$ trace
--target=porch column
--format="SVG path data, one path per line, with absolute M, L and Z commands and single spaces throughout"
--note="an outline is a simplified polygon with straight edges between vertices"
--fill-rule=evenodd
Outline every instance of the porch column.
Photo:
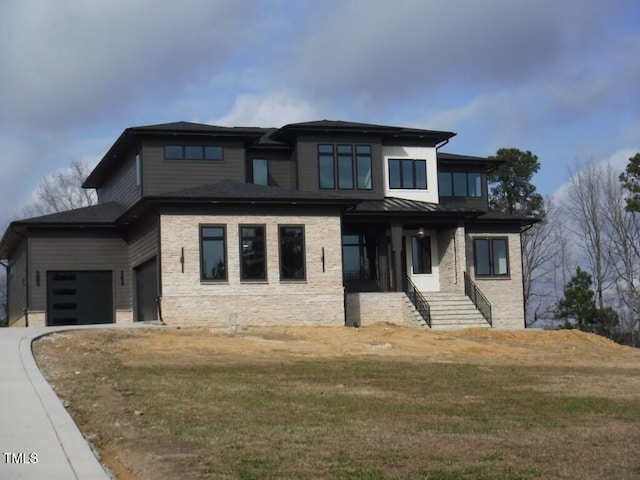
M 403 291 L 404 280 L 402 276 L 402 245 L 403 237 L 402 235 L 403 231 L 402 224 L 393 222 L 391 225 L 392 258 L 392 275 L 394 288 L 392 289 L 397 292 Z

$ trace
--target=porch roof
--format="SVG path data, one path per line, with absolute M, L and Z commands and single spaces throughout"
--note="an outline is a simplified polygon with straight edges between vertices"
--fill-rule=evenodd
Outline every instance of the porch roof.
M 407 215 L 426 214 L 424 213 L 439 215 L 460 216 L 464 217 L 481 215 L 480 211 L 451 204 L 442 204 L 391 197 L 385 197 L 384 199 L 376 200 L 368 200 L 362 201 L 354 207 L 347 210 L 346 215 Z

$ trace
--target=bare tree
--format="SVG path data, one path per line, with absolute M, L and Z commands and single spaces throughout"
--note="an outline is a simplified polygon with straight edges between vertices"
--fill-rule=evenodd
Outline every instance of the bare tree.
M 597 305 L 600 309 L 604 308 L 604 292 L 610 284 L 610 275 L 612 268 L 612 261 L 608 244 L 609 235 L 606 206 L 604 201 L 606 185 L 603 181 L 603 168 L 593 161 L 579 165 L 576 171 L 570 173 L 570 179 L 568 183 L 568 195 L 563 207 L 569 219 L 569 229 L 574 235 L 583 251 L 593 277 Z
M 81 185 L 90 173 L 91 169 L 87 163 L 75 159 L 68 168 L 63 168 L 48 175 L 41 181 L 36 190 L 36 201 L 24 209 L 24 216 L 29 217 L 50 214 L 93 205 L 97 203 L 97 197 L 94 189 L 83 189 Z

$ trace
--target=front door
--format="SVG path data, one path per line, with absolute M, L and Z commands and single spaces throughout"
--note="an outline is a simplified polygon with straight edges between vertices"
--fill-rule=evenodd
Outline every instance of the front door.
M 438 264 L 437 237 L 434 231 L 426 231 L 422 236 L 415 233 L 405 233 L 405 252 L 407 252 L 405 257 L 406 267 L 409 276 L 412 281 L 420 291 L 440 291 Z

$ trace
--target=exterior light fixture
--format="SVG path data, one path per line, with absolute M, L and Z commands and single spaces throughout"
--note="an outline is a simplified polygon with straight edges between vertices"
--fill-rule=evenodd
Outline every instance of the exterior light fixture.
M 419 238 L 423 238 L 425 235 L 425 231 L 424 227 L 420 227 L 417 232 L 417 234 Z

